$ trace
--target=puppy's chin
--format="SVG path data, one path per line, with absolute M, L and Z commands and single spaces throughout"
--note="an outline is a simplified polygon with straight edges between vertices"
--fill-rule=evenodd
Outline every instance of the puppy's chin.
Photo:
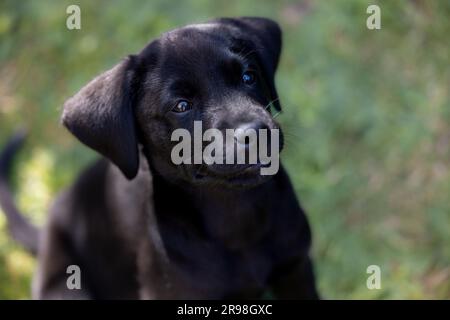
M 260 164 L 256 164 L 254 165 L 245 165 L 229 166 L 225 165 L 217 166 L 211 166 L 203 165 L 196 168 L 192 173 L 192 184 L 204 187 L 222 187 L 234 189 L 242 189 L 255 187 L 269 180 L 272 176 L 262 175 L 260 173 L 262 165 Z
M 203 188 L 215 188 L 215 187 L 231 189 L 243 189 L 255 187 L 264 183 L 271 179 L 271 175 L 261 175 L 261 169 L 264 166 L 260 164 L 250 165 L 187 165 L 175 165 L 171 164 L 167 161 L 149 161 L 152 171 L 156 173 L 165 180 L 173 184 L 186 188 L 198 187 Z

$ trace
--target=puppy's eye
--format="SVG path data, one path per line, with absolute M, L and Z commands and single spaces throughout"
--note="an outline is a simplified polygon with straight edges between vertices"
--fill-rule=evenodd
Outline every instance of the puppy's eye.
M 251 85 L 255 83 L 256 79 L 256 77 L 255 73 L 250 71 L 247 71 L 242 74 L 242 82 L 247 85 Z
M 182 113 L 187 111 L 191 109 L 192 106 L 191 105 L 187 100 L 181 100 L 173 107 L 172 111 L 178 113 Z

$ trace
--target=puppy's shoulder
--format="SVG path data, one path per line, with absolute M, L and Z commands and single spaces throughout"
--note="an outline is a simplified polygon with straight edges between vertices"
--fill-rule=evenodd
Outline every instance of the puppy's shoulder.
M 98 159 L 82 171 L 73 183 L 67 188 L 58 194 L 52 203 L 50 207 L 45 229 L 49 231 L 56 229 L 64 232 L 71 233 L 80 226 L 84 225 L 89 217 L 95 217 L 105 206 L 105 200 L 104 193 L 106 182 L 108 169 L 110 165 L 108 161 L 104 159 Z

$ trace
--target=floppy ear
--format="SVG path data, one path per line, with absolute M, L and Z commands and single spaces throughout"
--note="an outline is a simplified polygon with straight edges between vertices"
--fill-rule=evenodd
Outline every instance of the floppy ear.
M 277 110 L 281 110 L 277 92 L 275 87 L 274 76 L 278 65 L 282 44 L 281 30 L 278 24 L 274 21 L 266 18 L 248 17 L 244 17 L 240 18 L 221 18 L 214 21 L 226 27 L 227 27 L 236 41 L 244 43 L 250 41 L 253 45 L 262 65 L 265 79 L 270 83 L 268 83 L 271 99 L 275 100 L 274 105 Z
M 108 158 L 117 165 L 128 179 L 134 178 L 137 174 L 139 163 L 136 128 L 133 112 L 133 94 L 132 90 L 133 74 L 131 67 L 133 57 L 128 57 L 111 69 L 99 75 L 85 86 L 75 95 L 65 102 L 62 118 L 62 122 L 73 135 L 77 137 L 80 141 Z

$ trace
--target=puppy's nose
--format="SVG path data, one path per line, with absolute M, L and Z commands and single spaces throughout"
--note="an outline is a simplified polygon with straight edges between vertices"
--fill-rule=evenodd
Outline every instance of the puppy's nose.
M 261 129 L 269 129 L 267 125 L 262 122 L 247 122 L 249 123 L 244 123 L 238 126 L 235 131 L 235 135 L 236 141 L 238 144 L 247 146 L 251 144 L 252 143 L 256 143 L 260 128 Z

